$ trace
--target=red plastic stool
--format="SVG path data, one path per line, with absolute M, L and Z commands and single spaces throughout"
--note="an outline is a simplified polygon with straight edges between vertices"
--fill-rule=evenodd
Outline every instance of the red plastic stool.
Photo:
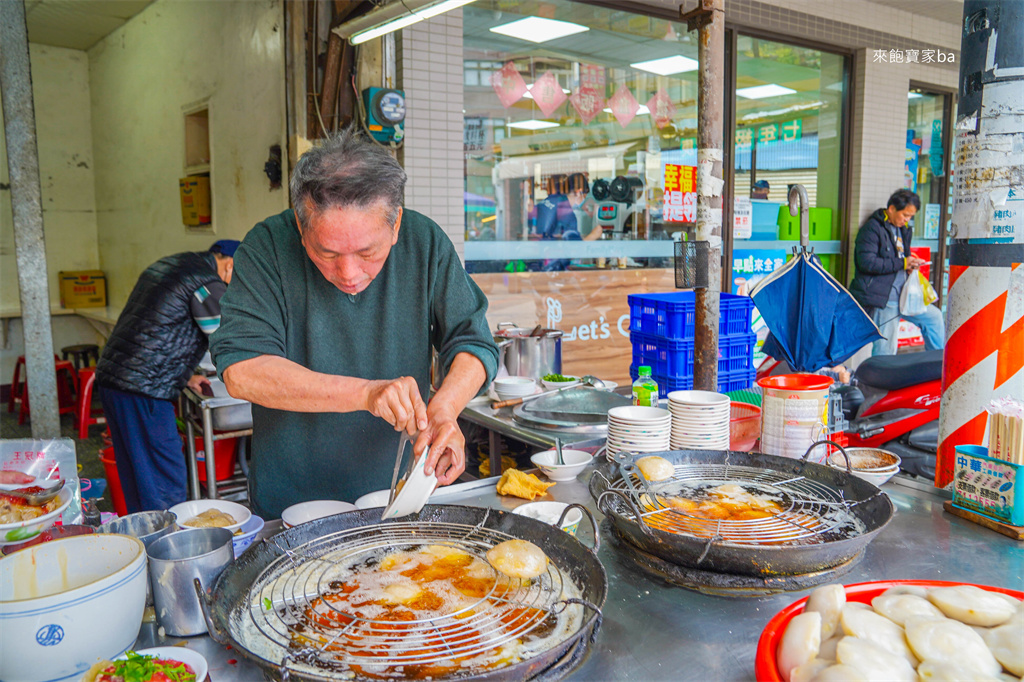
M 75 397 L 78 392 L 78 375 L 72 362 L 60 360 L 55 360 L 55 371 L 57 375 L 57 387 L 59 414 L 71 413 L 75 414 L 77 410 L 77 402 Z M 21 392 L 18 424 L 24 424 L 25 420 L 30 414 L 30 406 L 27 377 Z M 64 375 L 64 381 L 60 376 L 63 371 Z
M 23 387 L 21 381 L 21 372 L 22 368 L 25 364 L 25 356 L 18 356 L 15 366 L 9 396 L 7 409 L 8 413 L 13 413 L 16 400 L 20 402 L 23 396 Z
M 79 379 L 79 387 L 76 411 L 78 434 L 79 439 L 88 439 L 89 426 L 96 424 L 105 424 L 106 420 L 102 415 L 102 409 L 92 407 L 92 396 L 95 380 L 95 368 L 84 368 L 78 371 Z M 101 416 L 93 416 L 96 412 Z

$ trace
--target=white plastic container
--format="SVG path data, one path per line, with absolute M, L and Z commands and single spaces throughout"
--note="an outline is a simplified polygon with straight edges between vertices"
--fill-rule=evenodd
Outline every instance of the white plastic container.
M 796 458 L 802 457 L 814 442 L 828 437 L 828 400 L 829 388 L 833 382 L 832 378 L 811 374 L 791 374 L 768 377 L 757 381 L 762 390 L 761 451 L 767 454 Z M 823 447 L 812 452 L 809 460 L 822 464 L 829 450 Z

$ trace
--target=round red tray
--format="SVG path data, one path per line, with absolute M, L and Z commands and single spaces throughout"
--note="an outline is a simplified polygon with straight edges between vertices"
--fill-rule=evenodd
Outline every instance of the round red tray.
M 755 661 L 755 674 L 758 682 L 786 682 L 777 669 L 776 653 L 782 636 L 791 619 L 803 611 L 807 601 L 806 597 L 783 609 L 768 622 L 759 638 Z M 991 586 L 970 583 L 924 580 L 894 580 L 859 583 L 844 586 L 847 601 L 870 603 L 872 599 L 891 587 L 910 585 L 929 587 L 953 586 L 962 584 L 973 585 L 991 591 L 1007 594 L 1024 601 L 1024 592 Z

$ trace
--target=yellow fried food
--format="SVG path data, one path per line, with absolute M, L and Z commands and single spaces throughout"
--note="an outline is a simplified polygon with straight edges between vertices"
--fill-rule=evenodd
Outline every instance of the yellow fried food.
M 187 521 L 182 525 L 197 528 L 228 527 L 238 522 L 234 517 L 227 513 L 217 509 L 212 508 L 206 510 Z
M 534 578 L 545 572 L 548 560 L 544 552 L 537 546 L 527 541 L 515 539 L 503 542 L 490 549 L 486 555 L 488 562 L 496 570 L 505 575 L 513 578 L 528 579 Z
M 517 465 L 513 457 L 506 455 L 501 455 L 501 474 Z M 490 462 L 489 458 L 483 458 L 478 467 L 480 477 L 491 477 Z
M 655 456 L 648 456 L 638 459 L 634 464 L 639 468 L 645 479 L 651 482 L 655 482 L 665 480 L 671 478 L 675 473 L 673 465 L 667 460 L 661 457 Z
M 510 495 L 529 500 L 533 500 L 546 494 L 547 489 L 554 485 L 554 482 L 546 483 L 533 474 L 526 474 L 516 469 L 509 469 L 503 473 L 496 487 L 497 492 L 502 495 Z

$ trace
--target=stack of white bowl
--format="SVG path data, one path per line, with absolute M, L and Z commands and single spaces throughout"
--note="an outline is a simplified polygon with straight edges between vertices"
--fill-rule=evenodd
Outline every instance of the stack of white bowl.
M 537 383 L 528 377 L 504 377 L 495 379 L 492 385 L 497 396 L 502 401 L 525 397 L 533 394 L 537 392 Z
M 668 393 L 669 409 L 672 418 L 671 445 L 673 450 L 691 449 L 708 450 L 728 450 L 730 446 L 730 433 L 731 399 L 726 395 L 714 392 L 695 390 L 683 390 Z
M 608 410 L 608 423 L 607 456 L 609 460 L 619 452 L 663 452 L 669 449 L 672 420 L 672 414 L 666 409 L 642 406 L 620 406 Z

